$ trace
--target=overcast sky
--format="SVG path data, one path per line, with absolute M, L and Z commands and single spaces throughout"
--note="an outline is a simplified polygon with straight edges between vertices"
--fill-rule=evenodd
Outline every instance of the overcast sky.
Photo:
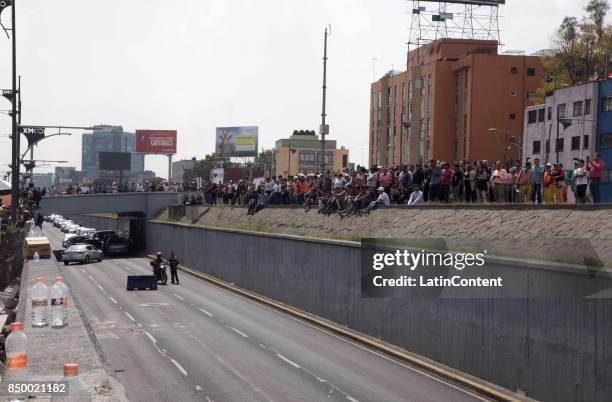
M 322 49 L 323 29 L 328 24 L 333 25 L 328 50 L 328 121 L 332 138 L 349 148 L 351 162 L 362 163 L 362 153 L 368 157 L 369 89 L 373 74 L 371 58 L 376 57 L 375 68 L 377 78 L 391 68 L 405 69 L 405 54 L 411 20 L 411 2 L 400 0 L 126 0 L 110 2 L 98 0 L 17 0 L 18 73 L 22 75 L 23 103 L 23 124 L 87 126 L 97 124 L 122 125 L 127 132 L 142 128 L 178 130 L 178 153 L 174 159 L 201 157 L 213 151 L 215 126 L 259 125 L 259 148 L 272 148 L 276 139 L 288 137 L 294 129 L 318 129 L 321 111 Z M 528 53 L 549 47 L 551 36 L 565 15 L 582 16 L 586 0 L 509 0 L 501 12 L 502 41 L 506 50 L 524 50 Z M 81 132 L 73 131 L 72 137 L 53 137 L 35 150 L 35 159 L 66 160 L 79 169 L 81 162 Z M 10 40 L 0 35 L 0 88 L 11 88 Z M 146 156 L 145 167 L 165 177 L 167 173 L 167 162 L 164 156 Z M 7 170 L 10 159 L 10 139 L 0 136 L 0 170 Z M 10 133 L 10 117 L 0 113 L 0 134 Z M 10 8 L 1 15 L 4 26 L 10 26 Z M 0 98 L 0 109 L 9 109 L 10 103 Z M 53 167 L 42 167 L 36 171 L 52 171 Z

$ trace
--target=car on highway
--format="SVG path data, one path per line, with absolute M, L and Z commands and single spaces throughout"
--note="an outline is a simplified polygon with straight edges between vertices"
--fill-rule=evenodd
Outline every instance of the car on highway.
M 119 255 L 128 253 L 130 250 L 130 245 L 129 241 L 117 235 L 110 235 L 105 237 L 103 249 L 106 254 L 111 255 Z
M 53 223 L 55 227 L 60 228 L 62 223 L 64 222 L 64 218 L 60 216 L 58 216 L 54 221 Z
M 83 236 L 87 237 L 92 238 L 95 233 L 96 233 L 96 229 L 95 228 L 91 228 L 81 227 L 77 230 L 77 235 Z
M 68 233 L 64 235 L 64 238 L 62 242 L 62 245 L 65 249 L 67 246 L 67 244 L 68 240 L 76 236 L 76 234 L 72 234 Z
M 104 255 L 102 251 L 89 244 L 77 244 L 69 247 L 62 255 L 62 260 L 65 266 L 72 262 L 77 262 L 82 264 L 97 260 L 98 261 L 103 261 Z
M 85 236 L 75 235 L 71 237 L 64 241 L 64 245 L 63 243 L 64 248 L 68 248 L 73 245 L 78 244 L 89 244 L 100 250 L 102 250 L 102 243 L 97 239 L 93 239 Z
M 116 236 L 117 234 L 112 230 L 101 230 L 94 233 L 93 237 L 95 239 L 101 240 L 100 241 L 103 245 L 107 236 Z

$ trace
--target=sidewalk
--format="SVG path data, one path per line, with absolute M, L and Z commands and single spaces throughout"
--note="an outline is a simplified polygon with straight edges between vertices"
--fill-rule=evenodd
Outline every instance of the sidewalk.
M 31 289 L 37 276 L 42 276 L 47 287 L 51 287 L 59 273 L 55 259 L 52 255 L 51 259 L 41 259 L 38 263 L 30 260 L 25 262 L 22 275 L 20 298 L 18 307 L 17 320 L 23 322 L 25 332 L 28 338 L 28 367 L 30 375 L 30 381 L 60 381 L 63 376 L 63 364 L 71 362 L 80 364 L 80 375 L 89 387 L 93 401 L 127 401 L 123 387 L 113 376 L 109 375 L 110 369 L 106 363 L 103 353 L 89 325 L 87 320 L 71 292 L 69 296 L 69 309 L 68 326 L 62 329 L 42 328 L 32 328 L 31 317 Z M 36 400 L 46 400 L 46 398 L 37 397 Z

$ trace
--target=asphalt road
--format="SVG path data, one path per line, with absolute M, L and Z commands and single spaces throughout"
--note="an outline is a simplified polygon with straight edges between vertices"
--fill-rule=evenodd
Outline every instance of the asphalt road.
M 131 401 L 346 401 L 478 401 L 477 396 L 435 377 L 299 320 L 180 272 L 181 285 L 160 286 L 157 291 L 126 291 L 126 275 L 150 274 L 149 260 L 142 258 L 122 258 L 82 265 L 59 266 L 67 284 L 78 298 L 110 364 Z M 63 234 L 46 222 L 43 230 L 55 248 L 60 248 Z

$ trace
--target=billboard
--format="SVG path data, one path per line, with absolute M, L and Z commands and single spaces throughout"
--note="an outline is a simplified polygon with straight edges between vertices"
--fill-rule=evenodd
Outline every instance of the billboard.
M 101 170 L 113 171 L 130 170 L 131 168 L 131 153 L 127 152 L 99 152 L 98 156 L 99 168 Z
M 136 136 L 135 151 L 138 152 L 152 154 L 162 154 L 166 155 L 175 154 L 177 149 L 177 130 L 136 130 Z
M 218 127 L 216 130 L 216 147 L 215 147 L 217 156 L 226 157 L 248 157 L 257 156 L 258 144 L 258 126 L 241 126 L 239 127 Z
M 54 180 L 57 185 L 71 184 L 73 180 L 73 176 L 75 171 L 75 167 L 64 167 L 56 166 L 55 171 Z

